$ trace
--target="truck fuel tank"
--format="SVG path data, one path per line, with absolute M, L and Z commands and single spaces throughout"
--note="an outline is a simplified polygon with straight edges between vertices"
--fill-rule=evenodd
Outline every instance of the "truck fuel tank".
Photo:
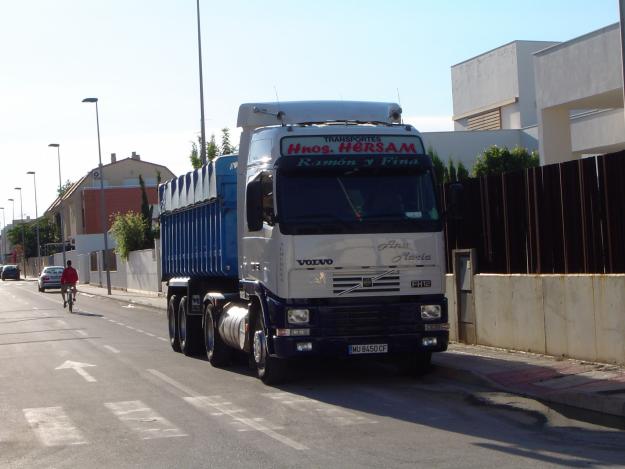
M 245 346 L 246 328 L 249 309 L 239 305 L 228 305 L 223 309 L 218 322 L 218 332 L 223 340 L 230 346 L 234 348 L 243 350 Z

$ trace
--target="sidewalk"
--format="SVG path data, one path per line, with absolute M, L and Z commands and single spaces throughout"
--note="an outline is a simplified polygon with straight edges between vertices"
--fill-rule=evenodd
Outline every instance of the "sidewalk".
M 625 417 L 625 367 L 615 365 L 601 364 L 487 347 L 453 343 L 447 352 L 433 355 L 433 364 L 438 367 L 438 371 L 453 379 L 464 381 L 481 382 L 510 393 L 549 402 L 621 417 Z M 148 306 L 166 311 L 166 298 L 155 293 L 141 293 L 112 290 L 112 295 L 108 297 L 106 289 L 89 285 L 78 285 L 79 292 L 91 295 L 107 297 L 121 302 Z
M 453 379 L 477 379 L 503 391 L 552 403 L 559 404 L 625 418 L 625 368 L 617 365 L 602 364 L 569 359 L 560 359 L 555 357 L 486 347 L 461 344 L 451 344 L 447 352 L 433 355 L 433 363 L 443 368 L 443 372 Z
M 77 289 L 79 293 L 83 293 L 89 295 L 100 296 L 126 303 L 142 305 L 158 309 L 165 310 L 167 309 L 167 299 L 163 294 L 154 292 L 129 292 L 120 290 L 112 289 L 110 297 L 107 293 L 107 289 L 91 285 L 92 284 L 78 284 Z

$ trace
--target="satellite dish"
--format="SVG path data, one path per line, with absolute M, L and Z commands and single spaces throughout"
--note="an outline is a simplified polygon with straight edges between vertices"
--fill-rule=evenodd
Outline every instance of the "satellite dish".
M 98 170 L 94 170 L 92 174 L 93 174 L 93 178 L 96 179 L 100 179 L 100 171 Z

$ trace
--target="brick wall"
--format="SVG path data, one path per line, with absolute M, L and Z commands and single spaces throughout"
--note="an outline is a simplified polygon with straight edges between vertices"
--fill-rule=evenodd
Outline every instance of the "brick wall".
M 123 213 L 130 211 L 140 213 L 142 196 L 140 187 L 116 188 L 105 188 L 105 206 L 107 217 L 108 229 L 111 225 L 110 216 L 118 212 Z M 82 194 L 84 214 L 84 234 L 89 234 L 102 233 L 100 205 L 100 189 L 96 188 L 89 188 L 83 190 Z M 149 204 L 158 204 L 158 199 L 156 187 L 147 187 L 146 191 L 148 198 Z

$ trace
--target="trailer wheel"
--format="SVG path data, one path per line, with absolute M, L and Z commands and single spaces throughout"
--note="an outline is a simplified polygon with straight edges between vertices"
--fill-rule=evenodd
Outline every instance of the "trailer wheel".
M 169 300 L 168 305 L 167 314 L 168 324 L 168 328 L 170 344 L 173 350 L 177 352 L 181 352 L 180 344 L 178 338 L 178 323 L 177 314 L 179 302 L 177 295 L 172 295 Z
M 421 351 L 410 355 L 401 356 L 399 360 L 399 366 L 402 374 L 415 377 L 424 375 L 431 369 L 431 360 L 432 352 L 425 352 Z
M 261 379 L 262 382 L 268 385 L 281 384 L 287 379 L 288 373 L 288 362 L 285 360 L 269 356 L 267 345 L 266 333 L 263 327 L 262 322 L 261 315 L 257 313 L 256 317 L 252 339 L 252 345 L 251 349 L 253 361 L 256 367 L 257 376 Z
M 186 296 L 182 296 L 178 309 L 178 338 L 181 352 L 188 356 L 193 356 L 199 352 L 199 343 L 202 338 L 200 333 L 201 325 L 200 323 L 201 317 L 197 316 L 191 316 L 187 314 L 187 306 L 188 301 Z
M 232 354 L 232 350 L 225 343 L 217 330 L 218 320 L 215 306 L 209 303 L 205 308 L 203 325 L 204 339 L 208 361 L 215 367 L 223 367 L 229 364 Z

